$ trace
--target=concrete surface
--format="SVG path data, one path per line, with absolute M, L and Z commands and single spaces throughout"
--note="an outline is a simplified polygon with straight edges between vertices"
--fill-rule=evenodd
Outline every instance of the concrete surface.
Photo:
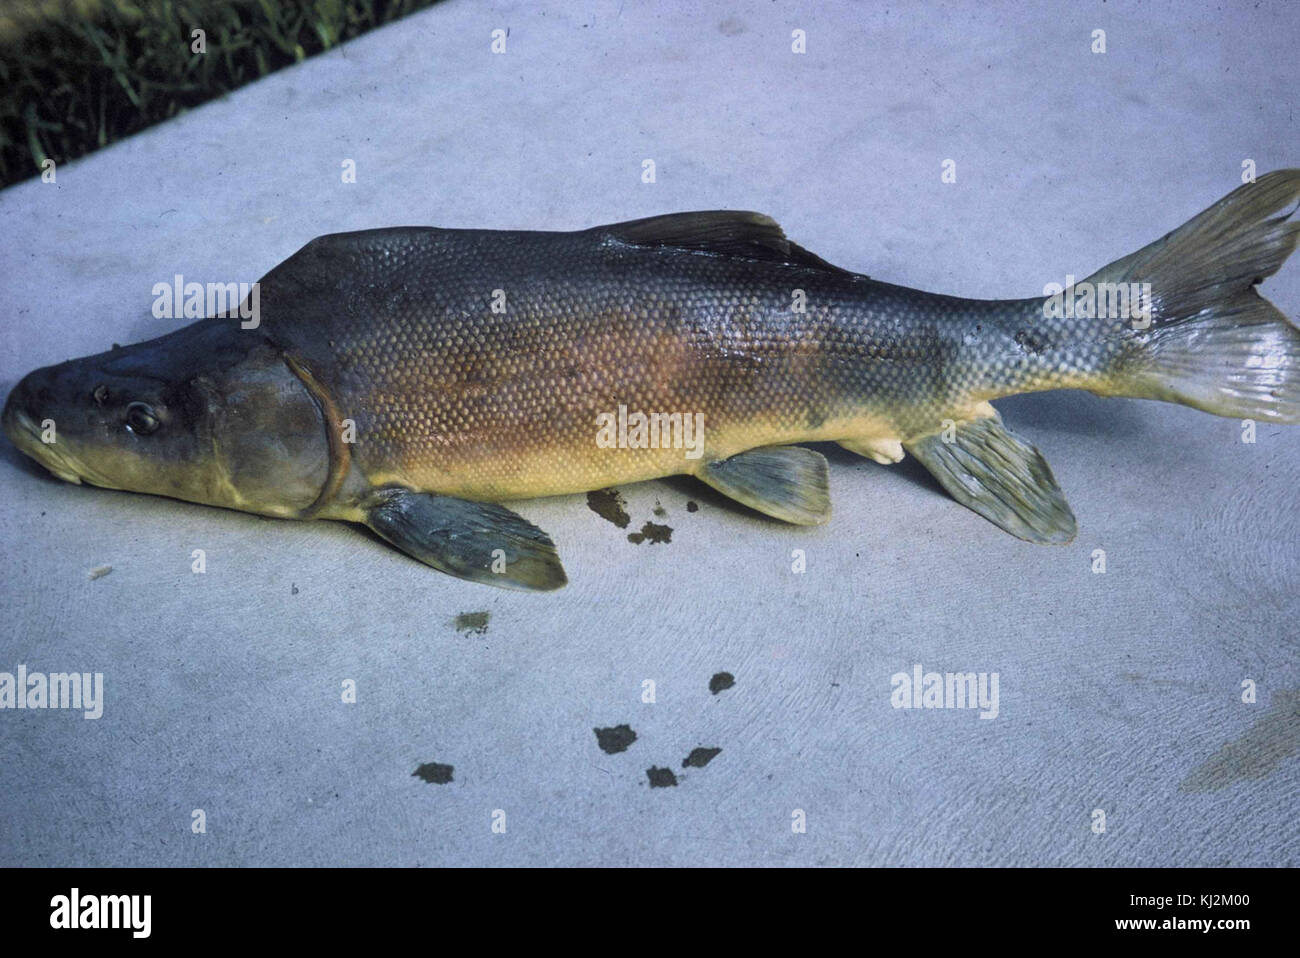
M 1296 864 L 1300 858 L 1300 669 L 1297 660 L 1300 429 L 1265 426 L 1245 445 L 1241 423 L 1161 404 L 1059 392 L 1001 402 L 1007 422 L 1043 449 L 1080 519 L 1080 538 L 1064 549 L 1022 544 L 949 499 L 912 461 L 888 468 L 831 449 L 834 518 L 826 528 L 795 529 L 747 512 L 684 480 L 625 487 L 631 526 L 619 530 L 574 496 L 518 506 L 556 539 L 573 584 L 554 596 L 513 594 L 437 575 L 348 525 L 280 521 L 57 482 L 5 444 L 0 459 L 1 670 L 103 672 L 103 717 L 51 710 L 0 711 L 0 864 Z M 1264 170 L 1296 164 L 1297 8 L 1291 3 L 1227 4 L 1205 13 L 1186 4 L 667 5 L 615 1 L 553 6 L 448 3 L 77 162 L 0 194 L 0 388 L 29 369 L 174 329 L 150 314 L 152 284 L 172 278 L 250 282 L 319 233 L 396 224 L 562 229 L 691 208 L 759 208 L 823 257 L 893 282 L 977 297 L 1027 296 L 1154 240 L 1237 185 L 1245 158 Z M 999 714 L 891 708 L 891 675 L 927 670 L 999 673 Z M 1292 262 L 1264 290 L 1292 318 L 1300 312 L 1300 264 Z M 605 754 L 592 729 L 627 723 L 638 737 L 624 753 Z M 673 527 L 669 544 L 630 544 L 626 535 L 651 519 Z M 454 766 L 450 783 L 427 783 L 412 773 L 428 762 Z M 455 628 L 457 614 L 488 611 L 486 633 Z M 706 768 L 681 768 L 694 747 L 722 748 Z M 677 787 L 650 788 L 651 766 L 674 768 Z M 736 685 L 712 695 L 709 677 L 725 670 Z M 510 29 L 505 54 L 489 50 L 495 28 Z M 791 53 L 791 30 L 807 31 L 807 53 Z M 1107 53 L 1090 53 L 1092 30 L 1106 30 Z M 206 550 L 206 574 L 191 572 L 192 550 Z M 357 183 L 341 183 L 343 160 L 356 160 Z M 806 551 L 807 572 L 791 572 L 793 549 Z M 656 183 L 640 182 L 645 158 L 656 161 Z M 956 183 L 941 183 L 943 160 L 956 161 Z M 1242 681 L 1257 682 L 1257 702 L 1242 703 Z

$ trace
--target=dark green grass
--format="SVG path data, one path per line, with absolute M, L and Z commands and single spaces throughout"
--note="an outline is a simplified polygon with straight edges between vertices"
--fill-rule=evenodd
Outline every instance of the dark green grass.
M 47 157 L 60 164 L 152 125 L 285 66 L 331 48 L 366 31 L 436 2 L 432 0 L 221 0 L 48 0 L 44 2 L 0 1 L 0 187 L 39 174 Z M 193 52 L 193 29 L 205 31 L 206 53 Z

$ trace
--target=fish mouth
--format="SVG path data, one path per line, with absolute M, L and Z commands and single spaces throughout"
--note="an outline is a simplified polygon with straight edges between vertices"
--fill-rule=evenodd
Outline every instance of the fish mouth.
M 64 452 L 56 448 L 56 444 L 43 442 L 39 425 L 24 411 L 10 403 L 4 411 L 3 422 L 4 431 L 19 450 L 34 459 L 56 477 L 74 484 L 81 484 L 83 471 Z

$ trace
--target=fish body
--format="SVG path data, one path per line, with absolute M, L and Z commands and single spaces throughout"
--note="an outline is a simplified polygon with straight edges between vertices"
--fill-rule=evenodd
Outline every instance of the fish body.
M 265 334 L 278 347 L 303 359 L 357 425 L 352 457 L 373 485 L 391 483 L 473 499 L 494 501 L 560 494 L 679 473 L 758 447 L 821 440 L 889 444 L 934 431 L 944 418 L 971 418 L 981 403 L 1047 369 L 1015 341 L 1016 330 L 1041 314 L 1041 300 L 982 302 L 924 293 L 821 265 L 627 241 L 617 226 L 572 233 L 411 229 L 388 229 L 321 237 L 260 282 Z M 675 444 L 609 449 L 597 445 L 597 415 L 630 413 L 702 416 L 702 453 L 689 459 Z M 689 214 L 705 222 L 738 214 Z M 985 375 L 1005 363 L 1002 377 Z M 491 309 L 495 290 L 502 310 Z
M 363 521 L 415 558 L 462 577 L 522 588 L 553 588 L 565 581 L 550 538 L 499 502 L 582 491 L 674 474 L 690 474 L 770 516 L 811 525 L 830 516 L 825 459 L 795 443 L 830 440 L 883 463 L 914 454 L 957 499 L 1025 540 L 1062 543 L 1074 537 L 1075 521 L 1042 455 L 1008 431 L 989 402 L 1005 395 L 1066 387 L 1179 402 L 1219 414 L 1286 422 L 1300 421 L 1300 332 L 1252 289 L 1294 249 L 1299 228 L 1283 211 L 1300 197 L 1300 171 L 1281 171 L 1244 186 L 1171 234 L 1065 291 L 1070 299 L 969 300 L 891 285 L 833 266 L 789 241 L 773 221 L 756 213 L 681 213 L 567 233 L 397 228 L 320 236 L 261 279 L 257 323 L 214 317 L 153 341 L 36 371 L 14 388 L 2 418 L 13 441 L 61 477 L 284 517 Z M 60 427 L 57 442 L 38 441 L 42 421 Z M 1116 289 L 1133 292 L 1121 310 Z

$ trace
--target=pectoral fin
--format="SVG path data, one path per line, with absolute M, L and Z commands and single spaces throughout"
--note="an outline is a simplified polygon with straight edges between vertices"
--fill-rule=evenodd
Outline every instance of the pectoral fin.
M 750 450 L 726 459 L 708 463 L 697 473 L 700 479 L 723 494 L 770 516 L 799 525 L 823 524 L 830 516 L 827 461 L 820 453 L 799 446 L 774 446 Z
M 366 523 L 378 534 L 411 557 L 459 578 L 513 589 L 547 591 L 562 587 L 568 581 L 551 539 L 544 532 L 513 511 L 496 504 L 483 503 L 396 488 L 380 489 L 366 506 Z
M 1072 541 L 1076 533 L 1076 521 L 1044 458 L 1036 448 L 1023 442 L 1003 426 L 996 412 L 992 418 L 981 418 L 958 425 L 945 443 L 943 432 L 906 443 L 905 448 L 923 464 L 955 499 L 1017 537 L 1036 543 L 1063 544 Z

